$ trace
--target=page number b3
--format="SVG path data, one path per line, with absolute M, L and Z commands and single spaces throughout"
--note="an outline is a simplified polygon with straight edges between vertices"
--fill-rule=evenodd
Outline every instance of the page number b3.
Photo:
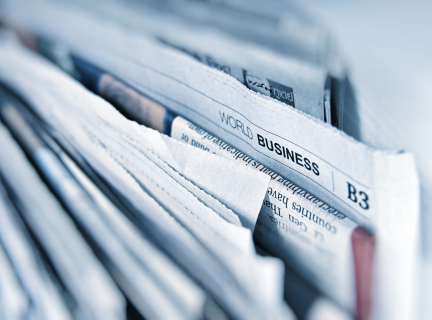
M 362 209 L 367 210 L 370 208 L 369 202 L 369 197 L 367 193 L 361 190 L 359 190 L 352 184 L 348 182 L 347 183 L 347 189 L 348 193 L 347 197 L 353 202 L 358 204 Z

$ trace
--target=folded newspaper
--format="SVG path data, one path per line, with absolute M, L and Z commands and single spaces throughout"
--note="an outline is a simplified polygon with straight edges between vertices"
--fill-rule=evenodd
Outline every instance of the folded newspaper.
M 416 318 L 418 292 L 420 191 L 414 158 L 410 153 L 377 150 L 363 144 L 344 133 L 344 113 L 351 118 L 352 106 L 347 96 L 347 76 L 330 36 L 308 15 L 297 7 L 273 0 L 269 9 L 260 1 L 207 2 L 181 1 L 92 1 L 2 1 L 0 15 L 4 28 L 0 29 L 0 136 L 3 151 L 0 158 L 1 203 L 5 224 L 0 233 L 0 305 L 2 314 L 54 318 L 124 319 L 137 314 L 149 319 L 371 319 Z M 14 293 L 4 300 L 4 289 Z

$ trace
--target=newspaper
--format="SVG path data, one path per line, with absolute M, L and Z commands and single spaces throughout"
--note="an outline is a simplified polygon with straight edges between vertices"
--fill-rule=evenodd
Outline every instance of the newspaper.
M 0 295 L 1 299 L 0 308 L 0 315 L 2 319 L 21 319 L 25 318 L 29 310 L 29 299 L 27 294 L 23 289 L 7 255 L 6 254 L 2 246 L 0 244 Z M 2 205 L 2 210 L 6 209 Z
M 73 319 L 65 303 L 60 297 L 59 293 L 53 282 L 50 278 L 47 271 L 44 267 L 40 257 L 34 248 L 30 235 L 24 226 L 23 222 L 14 208 L 4 196 L 4 190 L 2 185 L 0 201 L 0 240 L 23 287 L 32 303 L 32 308 L 27 314 L 35 319 Z M 9 142 L 12 138 L 3 125 L 0 125 L 0 138 L 2 142 L 2 147 L 6 148 Z
M 9 161 L 3 160 L 0 165 L 0 170 L 20 205 L 20 210 L 32 231 L 36 235 L 55 268 L 62 281 L 77 303 L 78 313 L 93 317 L 103 317 L 111 319 L 123 319 L 125 315 L 125 302 L 122 295 L 117 289 L 100 262 L 96 258 L 90 247 L 84 240 L 73 222 L 54 197 L 43 183 L 22 152 L 18 152 L 18 145 L 14 148 L 8 147 L 8 157 Z M 12 131 L 19 140 L 25 140 L 30 149 L 36 147 L 36 152 L 44 153 L 45 151 L 38 148 L 37 140 L 31 136 L 13 110 L 10 104 L 5 107 L 1 100 L 0 113 L 2 120 L 12 127 Z M 62 175 L 60 171 L 54 166 L 48 168 L 53 175 Z M 61 188 L 58 184 L 53 188 Z M 33 153 L 29 154 L 33 159 Z M 36 158 L 36 162 L 41 161 Z
M 360 298 L 355 294 L 366 294 L 370 300 L 370 291 L 360 290 L 359 283 L 355 282 L 356 274 L 372 268 L 372 260 L 366 255 L 362 254 L 361 258 L 364 263 L 362 267 L 363 271 L 358 270 L 359 266 L 355 264 L 355 253 L 352 238 L 354 233 L 358 231 L 358 225 L 343 214 L 314 197 L 301 195 L 299 187 L 285 179 L 283 184 L 274 178 L 277 174 L 265 167 L 246 155 L 225 143 L 221 144 L 219 139 L 206 131 L 181 117 L 175 117 L 172 123 L 171 136 L 177 139 L 202 149 L 236 161 L 272 176 L 258 219 L 254 237 L 265 249 L 281 258 L 289 265 L 348 310 L 355 312 L 356 302 Z M 361 277 L 360 283 L 371 283 L 372 279 Z M 363 249 L 368 246 L 367 242 L 362 245 Z M 357 306 L 362 309 L 366 306 Z
M 57 153 L 74 176 L 87 191 L 101 210 L 99 212 L 110 227 L 119 237 L 130 252 L 151 272 L 151 276 L 157 279 L 165 290 L 165 294 L 183 309 L 187 319 L 199 319 L 203 314 L 205 298 L 205 294 L 199 287 L 166 257 L 153 246 L 137 227 L 120 212 L 64 152 L 57 148 Z
M 112 193 L 91 168 L 86 164 L 84 159 L 63 139 L 57 134 L 51 132 L 66 150 L 68 154 L 73 154 L 74 161 L 59 147 L 53 139 L 46 134 L 42 134 L 43 139 L 52 148 L 74 176 L 86 190 L 100 209 L 98 212 L 124 245 L 127 251 L 131 253 L 151 275 L 152 279 L 157 279 L 160 288 L 164 289 L 164 294 L 182 310 L 187 319 L 201 318 L 204 313 L 205 319 L 223 319 L 228 317 L 214 302 L 208 295 L 205 299 L 203 293 L 175 265 L 153 246 L 139 228 L 139 223 L 135 224 L 125 216 L 132 217 L 133 213 L 121 203 L 118 202 L 116 195 Z M 148 290 L 144 290 L 140 296 L 134 294 L 135 305 L 142 306 L 141 300 L 146 297 Z M 133 282 L 132 286 L 138 285 L 138 291 L 142 290 L 136 280 L 136 276 L 132 275 Z M 153 294 L 148 301 L 155 301 Z M 149 311 L 147 307 L 144 314 L 148 314 Z M 118 212 L 120 207 L 123 212 Z
M 285 270 L 285 280 L 284 297 L 285 299 L 293 309 L 299 319 L 317 320 L 322 319 L 352 320 L 353 318 L 352 314 L 342 309 L 331 300 L 326 297 L 313 286 L 301 277 L 289 267 L 287 266 Z M 259 246 L 257 246 L 257 252 L 265 257 L 270 254 Z
M 362 315 L 370 313 L 372 269 L 374 238 L 344 215 L 326 204 L 309 197 L 306 201 L 303 196 L 287 191 L 285 187 L 289 186 L 291 190 L 297 191 L 299 187 L 288 181 L 283 184 L 273 179 L 267 191 L 268 195 L 263 203 L 254 238 L 275 255 L 284 259 L 285 263 L 295 268 L 298 272 L 311 281 L 323 291 L 350 310 L 358 309 L 357 313 Z M 151 128 L 167 134 L 176 139 L 206 151 L 218 154 L 264 173 L 274 178 L 277 174 L 204 130 L 181 117 L 176 116 L 159 104 L 147 98 L 115 78 L 76 56 L 68 57 L 67 52 L 62 59 L 52 59 L 52 54 L 58 51 L 56 43 L 43 40 L 45 50 L 50 47 L 44 54 L 61 66 L 60 61 L 71 60 L 81 82 L 96 93 L 109 101 L 130 118 Z M 175 172 L 170 174 L 178 182 L 182 181 Z M 198 176 L 193 182 L 200 186 L 201 182 Z M 152 141 L 158 141 L 158 135 L 154 133 Z M 153 157 L 153 161 L 161 162 L 158 157 Z M 165 164 L 160 162 L 157 166 L 163 168 Z M 193 183 L 187 183 L 187 188 L 193 187 Z M 355 299 L 358 304 L 353 308 Z M 172 139 L 166 139 L 166 144 Z M 197 196 L 202 199 L 203 194 Z M 274 224 L 277 228 L 271 229 Z M 361 241 L 356 241 L 359 236 Z
M 331 123 L 330 106 L 326 109 L 324 104 L 326 85 L 330 86 L 328 71 L 282 55 L 274 53 L 259 46 L 229 37 L 213 30 L 199 29 L 195 27 L 148 10 L 135 11 L 121 5 L 111 6 L 102 5 L 94 9 L 94 10 L 110 19 L 152 35 L 164 43 L 185 53 L 207 65 L 230 75 L 250 89 L 263 95 L 273 98 L 286 106 L 293 107 L 324 121 Z M 324 110 L 329 112 L 326 118 Z
M 65 42 L 75 51 L 156 100 L 161 102 L 169 108 L 213 133 L 270 168 L 295 182 L 312 193 L 319 194 L 321 199 L 350 215 L 363 224 L 372 229 L 376 211 L 375 198 L 372 189 L 372 173 L 368 169 L 371 165 L 373 156 L 366 155 L 379 153 L 350 139 L 339 132 L 289 108 L 284 107 L 262 96 L 255 94 L 227 75 L 205 67 L 143 37 L 139 38 L 96 17 L 91 17 L 86 13 L 81 14 L 80 29 L 93 30 L 82 34 L 78 28 L 72 30 L 62 27 L 67 16 L 61 16 L 62 10 L 50 12 L 51 20 L 36 21 L 42 33 L 48 34 Z M 325 140 L 332 141 L 332 144 L 344 144 L 352 154 L 360 153 L 362 157 L 355 164 L 331 150 Z M 124 43 L 130 40 L 130 47 L 140 51 L 133 52 L 115 44 L 115 36 Z M 140 62 L 140 74 L 130 71 L 137 68 L 137 58 Z M 129 58 L 123 63 L 116 62 L 117 57 Z M 92 33 L 106 35 L 92 40 Z M 357 165 L 361 168 L 355 174 L 351 173 Z M 144 84 L 139 79 L 153 79 Z M 196 97 L 191 104 L 184 100 Z M 56 6 L 51 6 L 45 11 L 55 10 Z M 57 25 L 55 29 L 48 27 L 50 23 Z M 146 67 L 148 62 L 152 60 L 152 68 Z M 259 116 L 266 109 L 266 117 Z M 93 46 L 85 45 L 91 39 Z M 40 17 L 45 13 L 41 11 L 36 17 Z M 188 95 L 180 93 L 188 89 Z M 80 37 L 68 35 L 72 32 Z M 184 74 L 184 70 L 190 70 L 188 74 Z M 179 82 L 184 77 L 187 82 Z M 279 146 L 275 151 L 275 142 Z M 396 158 L 405 158 L 404 154 Z M 42 10 L 44 6 L 37 6 Z
M 188 296 L 197 304 L 188 306 L 179 299 L 173 300 L 170 293 L 163 289 L 167 285 L 160 285 L 158 281 L 153 279 L 151 274 L 146 273 L 146 269 L 141 266 L 114 237 L 101 218 L 96 216 L 98 211 L 74 179 L 62 166 L 52 153 L 37 136 L 29 136 L 31 129 L 27 127 L 27 136 L 25 130 L 26 124 L 22 122 L 16 113 L 12 118 L 10 109 L 3 107 L 2 115 L 7 124 L 13 128 L 16 135 L 21 136 L 23 147 L 29 151 L 43 175 L 83 228 L 99 247 L 108 260 L 107 267 L 129 298 L 142 313 L 157 318 L 198 319 L 202 313 L 204 301 L 202 293 L 197 292 L 185 285 L 183 294 Z M 105 270 L 96 269 L 93 262 L 79 246 L 80 242 L 70 231 L 70 227 L 58 216 L 54 224 L 62 234 L 62 238 L 54 239 L 52 233 L 49 229 L 49 218 L 44 220 L 45 224 L 40 224 L 34 231 L 42 241 L 51 235 L 50 243 L 61 243 L 66 239 L 71 248 L 55 253 L 49 252 L 54 260 L 59 274 L 63 275 L 64 282 L 70 286 L 70 280 L 74 284 L 81 285 L 77 288 L 71 287 L 82 314 L 98 318 L 125 318 L 125 308 L 114 301 L 109 301 L 113 291 L 108 286 L 111 280 L 107 283 L 101 282 L 101 276 L 105 275 Z M 31 202 L 31 197 L 22 191 L 18 196 L 25 205 L 31 205 L 32 209 L 27 211 L 35 211 L 38 205 Z M 68 252 L 77 254 L 68 261 L 63 252 Z M 91 278 L 91 282 L 83 276 L 77 278 L 77 270 Z M 36 150 L 29 150 L 30 139 L 37 146 Z M 55 207 L 45 209 L 55 217 Z M 31 179 L 31 174 L 22 169 L 27 177 L 27 184 Z M 50 203 L 49 198 L 40 196 L 46 205 Z M 66 263 L 60 265 L 56 263 L 62 256 Z M 79 305 L 84 303 L 80 299 L 91 305 L 86 308 Z M 162 268 L 164 264 L 160 263 L 158 267 Z M 115 312 L 111 312 L 111 308 L 116 308 Z M 91 289 L 85 286 L 92 284 Z M 43 230 L 44 234 L 40 234 L 39 230 Z M 25 181 L 23 178 L 15 181 Z M 174 274 L 172 280 L 176 280 Z M 98 289 L 98 293 L 93 292 Z
M 249 53 L 260 52 L 265 48 L 270 52 L 276 52 L 284 57 L 288 57 L 303 61 L 322 69 L 331 75 L 328 79 L 331 84 L 333 108 L 331 122 L 335 126 L 353 134 L 351 127 L 356 127 L 358 118 L 354 117 L 357 107 L 352 98 L 352 92 L 345 65 L 339 51 L 338 45 L 330 35 L 325 25 L 298 4 L 291 1 L 276 0 L 266 1 L 261 0 L 249 1 L 242 0 L 225 2 L 217 1 L 155 1 L 114 1 L 110 2 L 88 1 L 81 1 L 81 5 L 96 12 L 105 14 L 110 20 L 118 20 L 123 25 L 133 26 L 141 31 L 144 26 L 146 31 L 162 38 L 170 39 L 174 44 L 181 39 L 187 38 L 191 42 L 199 45 L 204 43 L 208 44 L 205 48 L 204 52 L 211 48 L 211 54 L 204 56 L 203 62 L 215 67 L 228 67 L 214 60 L 217 50 L 225 48 L 227 41 L 238 45 L 236 51 L 231 52 L 238 58 L 245 59 Z M 225 42 L 223 46 L 214 45 L 218 37 L 218 32 Z M 344 126 L 345 108 L 349 113 L 349 123 Z M 194 54 L 196 58 L 203 56 L 194 50 L 188 52 Z M 261 81 L 252 81 L 260 84 L 268 82 L 261 77 Z M 257 60 L 252 66 L 261 67 Z M 330 117 L 326 116 L 326 122 L 330 122 Z M 292 69 L 287 69 L 285 74 L 290 73 Z M 172 39 L 171 34 L 178 34 Z M 179 34 L 179 29 L 185 32 Z
M 142 266 L 143 254 L 139 254 L 141 261 L 135 259 L 136 254 L 130 254 L 130 246 L 138 246 L 143 250 L 147 244 L 138 238 L 133 239 L 133 230 L 127 229 L 129 235 L 134 241 L 129 241 L 127 245 L 122 241 L 116 240 L 113 235 L 118 233 L 122 226 L 121 214 L 117 219 L 117 227 L 113 229 L 112 222 L 107 222 L 103 215 L 114 208 L 106 209 L 107 204 L 101 209 L 97 201 L 94 207 L 82 193 L 80 201 L 86 204 L 80 212 L 85 212 L 85 218 L 81 217 L 79 211 L 75 209 L 74 213 L 104 253 L 107 261 L 106 266 L 128 297 L 142 314 L 157 318 L 198 319 L 203 312 L 204 294 L 194 285 L 181 278 L 178 272 L 166 266 L 167 262 L 159 258 L 159 263 L 158 267 L 166 272 L 171 272 L 171 284 L 161 283 L 161 276 L 154 280 L 154 274 L 147 272 L 148 268 Z M 76 177 L 78 168 L 66 158 L 69 168 Z M 180 282 L 182 293 L 173 293 L 174 285 Z M 144 260 L 156 259 L 154 251 L 152 258 L 149 251 Z M 187 296 L 192 300 L 188 301 L 180 299 L 179 294 Z M 98 191 L 94 189 L 90 191 L 93 195 Z M 62 154 L 62 159 L 65 160 L 66 155 Z M 86 178 L 81 175 L 80 180 Z M 122 238 L 126 237 L 122 233 Z M 166 267 L 170 270 L 165 271 Z
M 247 248 L 247 241 L 252 242 L 250 230 L 229 223 L 189 193 L 146 157 L 145 148 L 145 136 L 141 133 L 145 129 L 123 118 L 112 106 L 88 92 L 80 85 L 43 60 L 11 44 L 3 44 L 1 64 L 1 79 L 22 95 L 38 115 L 66 136 L 68 141 L 78 150 L 99 174 L 132 203 L 146 229 L 171 256 L 210 292 L 225 310 L 239 318 L 254 319 L 269 315 L 273 318 L 294 317 L 282 299 L 282 284 L 283 264 L 277 259 L 260 257 Z M 240 189 L 256 190 L 261 198 L 256 209 L 258 211 L 268 183 L 267 176 L 236 164 L 235 169 L 228 172 L 232 180 L 243 175 L 255 175 L 262 185 L 244 186 Z M 201 152 L 200 156 L 215 168 L 224 168 L 228 161 L 192 147 L 188 146 L 192 152 Z M 161 149 L 167 148 L 173 157 L 185 145 L 177 143 L 160 145 Z M 131 148 L 130 140 L 135 140 L 142 148 Z M 142 170 L 143 166 L 148 167 L 146 171 Z M 48 90 L 55 87 L 55 91 Z
M 64 41 L 73 51 L 181 115 L 209 131 L 279 174 L 277 180 L 286 178 L 294 182 L 313 196 L 330 205 L 377 235 L 375 301 L 382 306 L 382 314 L 392 314 L 397 313 L 409 318 L 414 314 L 416 295 L 416 283 L 415 278 L 418 249 L 419 190 L 417 174 L 412 154 L 376 150 L 367 147 L 333 128 L 295 110 L 281 105 L 246 88 L 235 79 L 219 71 L 207 67 L 143 36 L 87 13 L 79 13 L 72 19 L 74 9 L 66 6 L 50 4 L 49 7 L 40 6 L 14 13 L 16 19 L 45 35 Z M 72 30 L 66 27 L 73 19 L 77 27 Z
M 334 59 L 337 49 L 326 28 L 298 5 L 292 1 L 283 1 L 277 0 L 265 1 L 259 0 L 249 1 L 237 0 L 228 2 L 224 1 L 167 1 L 161 2 L 152 0 L 136 1 L 122 1 L 120 4 L 129 6 L 135 11 L 145 11 L 152 8 L 164 13 L 168 13 L 180 16 L 186 21 L 190 21 L 192 25 L 212 27 L 222 31 L 227 35 L 231 36 L 267 47 L 279 52 L 322 66 L 331 66 L 335 64 Z M 93 1 L 97 5 L 99 1 Z M 87 0 L 86 5 L 90 5 Z

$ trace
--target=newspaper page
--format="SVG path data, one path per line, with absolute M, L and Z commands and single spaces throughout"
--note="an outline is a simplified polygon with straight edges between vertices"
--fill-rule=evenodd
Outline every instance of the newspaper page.
M 201 317 L 203 312 L 203 307 L 206 299 L 205 294 L 196 284 L 164 255 L 158 250 L 154 246 L 132 222 L 121 212 L 110 201 L 92 182 L 67 155 L 58 146 L 56 152 L 74 176 L 87 191 L 100 209 L 99 213 L 110 228 L 119 238 L 128 251 L 133 254 L 149 273 L 155 279 L 161 284 L 165 294 L 171 298 L 180 309 L 183 309 L 186 319 L 197 319 Z
M 0 310 L 0 314 L 3 319 L 21 319 L 25 318 L 29 311 L 29 299 L 28 295 L 23 289 L 7 255 L 4 250 L 2 245 L 0 245 L 0 295 L 1 299 Z M 2 199 L 0 199 L 0 206 L 2 210 L 6 209 L 3 206 Z
M 228 37 L 214 30 L 204 29 L 198 29 L 185 23 L 148 10 L 133 11 L 126 6 L 116 5 L 108 6 L 104 5 L 95 7 L 94 11 L 112 20 L 117 21 L 152 35 L 164 43 L 185 53 L 207 65 L 230 75 L 252 90 L 261 94 L 272 98 L 287 106 L 295 108 L 311 115 L 323 121 L 331 122 L 331 117 L 325 118 L 323 102 L 328 71 L 311 65 L 295 59 L 291 59 L 285 56 L 251 43 Z
M 23 288 L 32 302 L 32 307 L 27 314 L 36 319 L 63 319 L 67 320 L 72 319 L 70 312 L 67 307 L 65 302 L 60 296 L 56 286 L 48 274 L 42 263 L 40 255 L 35 252 L 33 243 L 28 232 L 25 228 L 23 223 L 15 209 L 5 196 L 3 185 L 1 185 L 0 208 L 0 240 L 4 249 L 7 254 Z M 0 125 L 0 139 L 3 147 L 7 146 L 13 138 L 4 126 Z
M 172 122 L 171 136 L 182 141 L 207 151 L 221 155 L 268 174 L 272 179 L 267 190 L 267 195 L 263 202 L 254 235 L 257 241 L 270 252 L 281 258 L 298 272 L 311 281 L 323 291 L 344 306 L 348 310 L 354 311 L 355 302 L 354 263 L 351 236 L 358 225 L 338 211 L 312 197 L 305 197 L 299 194 L 300 188 L 287 180 L 285 184 L 279 182 L 274 178 L 278 175 L 236 149 L 224 143 L 220 143 L 220 139 L 216 137 L 181 117 L 176 117 Z
M 267 198 L 263 203 L 255 238 L 264 247 L 293 267 L 330 296 L 352 309 L 355 290 L 358 314 L 370 314 L 371 273 L 375 238 L 344 215 L 326 204 L 317 202 L 315 198 L 298 196 L 299 187 L 289 181 L 279 182 L 275 179 L 277 174 L 203 129 L 179 116 L 175 116 L 168 110 L 108 74 L 76 56 L 72 56 L 74 66 L 79 75 L 80 81 L 109 101 L 133 120 L 167 134 L 174 138 L 203 150 L 218 154 L 261 172 L 273 178 L 267 192 L 272 201 Z M 202 175 L 193 176 L 178 163 L 168 161 L 173 168 L 190 179 L 192 183 L 187 183 L 171 170 L 161 160 L 170 158 L 170 156 L 160 154 L 160 148 L 155 147 L 153 153 L 147 153 L 156 164 L 189 190 L 195 185 L 208 189 L 202 181 Z M 171 144 L 173 140 L 165 137 L 164 141 L 157 142 L 165 136 L 158 135 L 155 131 L 143 130 L 143 133 L 150 134 L 151 145 Z M 44 54 L 52 58 L 51 52 L 57 52 L 58 43 L 43 40 Z M 181 157 L 183 150 L 192 157 L 191 149 L 185 146 L 176 150 L 176 158 Z M 203 193 L 193 193 L 202 200 Z M 269 223 L 280 227 L 271 230 Z M 192 172 L 204 170 L 195 166 Z M 217 212 L 225 218 L 218 207 Z M 286 190 L 287 185 L 293 192 Z M 276 244 L 269 239 L 276 240 Z M 313 267 L 319 264 L 320 268 Z M 241 196 L 237 190 L 236 195 Z M 258 229 L 263 229 L 264 234 Z
M 139 310 L 156 318 L 181 319 L 192 319 L 199 318 L 195 314 L 200 313 L 199 298 L 197 307 L 198 311 L 187 313 L 167 296 L 159 283 L 146 273 L 146 269 L 142 268 L 106 227 L 104 222 L 97 214 L 97 210 L 86 193 L 63 167 L 59 161 L 35 134 L 30 135 L 31 131 L 27 124 L 19 120 L 19 115 L 11 116 L 10 107 L 3 107 L 1 111 L 10 110 L 5 117 L 3 112 L 3 120 L 21 136 L 20 142 L 27 137 L 27 150 L 31 139 L 36 147 L 34 153 L 38 167 L 57 194 L 65 203 L 73 216 L 98 246 L 105 256 L 103 260 L 117 282 Z M 73 234 L 67 220 L 68 216 L 61 217 L 55 214 L 58 210 L 47 195 L 42 194 L 43 187 L 39 186 L 31 190 L 39 190 L 38 199 L 48 207 L 44 210 L 52 216 L 45 217 L 42 224 L 32 224 L 33 230 L 50 250 L 47 250 L 64 282 L 71 290 L 77 303 L 80 314 L 89 314 L 97 318 L 113 318 L 123 319 L 125 315 L 125 304 L 122 297 L 116 301 L 109 296 L 119 292 L 113 291 L 111 279 L 105 281 L 106 269 L 95 269 L 95 261 L 99 264 L 99 260 L 94 261 L 86 254 L 77 238 Z M 22 201 L 26 207 L 31 206 L 32 210 L 27 210 L 26 216 L 36 211 L 40 205 L 26 192 L 18 193 L 17 197 L 24 197 Z M 16 182 L 26 181 L 28 185 L 35 185 L 30 169 L 22 166 L 21 161 L 15 161 L 14 165 L 20 167 L 20 171 L 27 179 L 15 179 Z M 62 239 L 56 239 L 52 232 L 49 228 L 52 224 L 68 241 L 69 249 L 65 249 L 54 252 L 56 246 L 63 243 Z M 39 212 L 37 216 L 44 217 L 44 212 Z M 193 292 L 189 292 L 190 296 L 198 298 Z M 86 288 L 90 283 L 92 288 Z M 100 291 L 97 295 L 94 290 Z M 11 100 L 9 106 L 15 101 Z M 25 186 L 20 189 L 25 190 Z
M 10 141 L 8 145 L 10 147 L 15 143 L 14 148 L 9 148 L 8 153 L 9 161 L 1 160 L 0 169 L 14 196 L 20 203 L 20 211 L 33 233 L 37 235 L 43 248 L 58 271 L 59 276 L 76 301 L 80 313 L 97 317 L 106 317 L 114 319 L 123 319 L 125 314 L 125 302 L 122 296 L 102 265 L 96 258 L 90 247 L 84 240 L 72 220 L 63 209 L 55 197 L 48 191 L 48 187 L 43 183 L 15 141 Z M 37 143 L 22 126 L 20 122 L 15 119 L 15 125 L 22 130 L 18 135 L 20 139 L 27 139 L 28 146 L 35 147 Z M 12 115 L 10 105 L 6 107 L 2 104 L 0 111 L 3 121 L 10 125 L 11 117 L 4 117 L 5 114 Z M 59 174 L 53 165 L 50 169 L 53 175 Z M 18 132 L 13 130 L 16 138 Z

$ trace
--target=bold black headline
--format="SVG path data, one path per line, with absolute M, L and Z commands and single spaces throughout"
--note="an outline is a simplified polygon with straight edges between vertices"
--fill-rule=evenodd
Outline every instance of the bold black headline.
M 294 163 L 299 166 L 303 167 L 307 170 L 312 171 L 318 177 L 320 173 L 319 171 L 319 167 L 317 163 L 311 161 L 299 153 L 289 149 L 278 143 L 274 143 L 272 140 L 265 138 L 259 134 L 257 134 L 258 144 L 262 147 L 266 148 L 270 151 L 274 152 L 278 155 L 292 161 Z

